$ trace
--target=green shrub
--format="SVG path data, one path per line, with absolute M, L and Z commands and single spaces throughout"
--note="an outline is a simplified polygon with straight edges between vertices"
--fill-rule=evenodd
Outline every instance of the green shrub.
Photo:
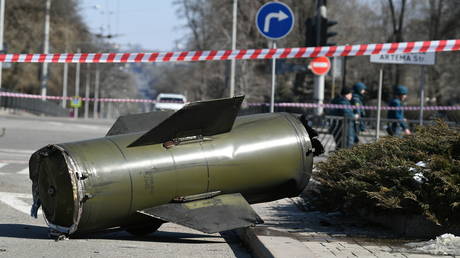
M 374 143 L 359 145 L 349 149 L 341 150 L 333 154 L 324 162 L 317 163 L 318 171 L 314 177 L 320 184 L 314 193 L 307 196 L 309 202 L 318 209 L 328 211 L 342 211 L 349 214 L 364 210 L 380 214 L 418 214 L 423 216 L 439 225 L 447 226 L 460 224 L 460 134 L 457 130 L 448 128 L 446 124 L 439 121 L 436 125 L 418 128 L 417 133 L 402 138 L 390 137 L 385 137 Z M 421 161 L 426 162 L 426 167 L 415 165 Z M 419 174 L 418 182 L 414 177 Z

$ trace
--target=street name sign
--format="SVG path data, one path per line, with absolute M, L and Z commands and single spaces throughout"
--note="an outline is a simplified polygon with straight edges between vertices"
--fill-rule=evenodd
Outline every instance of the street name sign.
M 427 65 L 435 65 L 435 52 L 428 52 L 426 53 L 413 53 L 391 54 L 387 54 L 371 55 L 370 60 L 373 63 L 377 63 L 398 64 L 404 64 Z
M 265 37 L 269 39 L 275 40 L 280 39 L 286 36 L 292 29 L 294 25 L 294 15 L 291 9 L 286 4 L 279 2 L 270 2 L 263 5 L 258 11 L 256 17 L 256 25 L 259 32 Z

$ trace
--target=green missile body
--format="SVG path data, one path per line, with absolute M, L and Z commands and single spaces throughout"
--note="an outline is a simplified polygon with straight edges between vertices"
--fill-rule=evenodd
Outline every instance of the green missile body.
M 29 162 L 34 200 L 32 215 L 36 217 L 37 211 L 41 204 L 46 221 L 50 228 L 64 234 L 85 233 L 117 227 L 139 234 L 152 232 L 165 222 L 172 222 L 210 233 L 244 227 L 263 222 L 249 204 L 270 201 L 298 195 L 305 187 L 311 175 L 314 149 L 305 125 L 296 116 L 286 113 L 271 113 L 236 117 L 244 97 L 235 98 L 191 103 L 167 118 L 164 113 L 148 113 L 119 118 L 106 137 L 84 141 L 49 145 L 34 153 Z M 152 125 L 149 118 L 163 116 L 160 123 Z

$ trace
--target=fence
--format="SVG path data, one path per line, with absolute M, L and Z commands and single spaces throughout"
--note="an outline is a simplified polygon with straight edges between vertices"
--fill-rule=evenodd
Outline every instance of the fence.
M 321 119 L 315 119 L 312 124 L 314 129 L 318 131 L 320 140 L 325 148 L 325 153 L 327 154 L 340 148 L 349 148 L 356 144 L 370 143 L 377 140 L 377 120 L 374 118 L 349 119 L 342 117 L 326 116 Z M 381 119 L 381 122 L 379 132 L 380 137 L 388 136 L 391 131 L 391 124 L 400 122 L 398 120 L 390 119 Z M 406 120 L 407 123 L 411 132 L 416 132 L 416 128 L 420 125 L 420 120 Z M 451 127 L 460 127 L 460 122 L 444 120 L 443 121 Z M 437 120 L 424 120 L 422 125 L 428 125 L 435 124 Z
M 319 134 L 319 138 L 325 149 L 325 155 L 339 148 L 347 148 L 351 147 L 349 142 L 356 144 L 368 143 L 376 141 L 377 128 L 376 110 L 370 110 L 366 113 L 370 116 L 362 118 L 357 120 L 334 116 L 324 115 L 326 116 L 316 116 L 314 113 L 315 109 L 311 108 L 288 106 L 275 106 L 275 112 L 285 112 L 301 114 L 306 114 L 309 119 L 310 124 Z M 424 116 L 423 125 L 434 124 L 438 118 L 452 127 L 460 127 L 460 110 L 431 110 L 424 112 Z M 410 119 L 406 121 L 411 131 L 415 133 L 417 125 L 420 125 L 420 121 L 415 119 L 419 117 L 419 111 L 415 111 L 405 110 L 405 116 Z M 268 105 L 251 105 L 241 110 L 240 115 L 245 115 L 259 113 L 269 112 L 269 106 Z M 386 119 L 381 119 L 379 133 L 380 137 L 388 136 L 387 128 L 394 122 L 398 122 L 398 120 Z M 358 142 L 354 143 L 354 134 L 357 134 Z M 381 117 L 386 117 L 386 111 L 383 111 Z M 363 130 L 356 131 L 361 126 Z
M 0 96 L 0 108 L 4 108 L 14 110 L 23 110 L 31 113 L 40 115 L 42 114 L 52 116 L 69 116 L 69 111 L 63 108 L 59 105 L 57 101 L 49 100 L 44 101 L 40 99 L 34 98 L 21 98 L 6 96 Z M 1 88 L 0 92 L 11 92 Z

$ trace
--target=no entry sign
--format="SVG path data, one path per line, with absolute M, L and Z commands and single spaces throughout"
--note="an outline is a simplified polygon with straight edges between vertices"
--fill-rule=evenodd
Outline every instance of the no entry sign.
M 319 76 L 327 74 L 331 67 L 331 63 L 328 57 L 316 57 L 318 58 L 314 58 L 310 63 L 308 67 L 314 74 Z

